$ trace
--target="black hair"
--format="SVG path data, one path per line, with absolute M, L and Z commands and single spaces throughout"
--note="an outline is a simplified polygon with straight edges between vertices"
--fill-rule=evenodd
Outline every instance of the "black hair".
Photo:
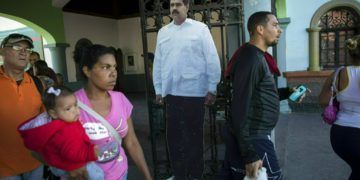
M 189 5 L 189 0 L 182 0 L 182 1 L 185 6 Z M 170 3 L 171 0 L 169 0 L 168 2 L 170 5 L 171 1 Z
M 35 66 L 37 72 L 36 75 L 44 75 L 47 73 L 45 73 L 47 70 L 48 66 L 46 62 L 47 61 L 41 60 L 37 60 L 39 61 L 34 62 L 34 66 Z
M 40 76 L 46 76 L 52 79 L 55 83 L 56 84 L 57 84 L 57 80 L 56 75 L 53 69 L 49 68 L 47 64 L 44 60 L 39 60 L 34 63 L 35 70 L 36 68 L 36 73 L 35 75 L 39 77 Z
M 357 35 L 347 40 L 346 41 L 346 48 L 347 48 L 350 55 L 353 59 L 355 61 L 360 61 L 360 34 L 358 35 Z
M 113 48 L 97 44 L 93 44 L 95 45 L 90 45 L 83 47 L 79 47 L 75 49 L 73 58 L 74 56 L 75 63 L 79 65 L 79 70 L 80 70 L 83 77 L 86 78 L 86 77 L 83 71 L 82 72 L 83 67 L 86 67 L 90 69 L 90 71 L 93 67 L 98 61 L 101 56 L 108 54 L 114 55 L 115 58 L 115 52 L 113 49 Z
M 253 35 L 256 30 L 257 26 L 262 25 L 266 25 L 266 24 L 269 20 L 268 15 L 273 15 L 273 13 L 266 11 L 260 11 L 252 14 L 249 18 L 247 24 L 247 28 L 249 32 L 250 36 Z
M 42 96 L 42 101 L 47 111 L 48 111 L 55 108 L 56 106 L 56 101 L 58 98 L 70 95 L 72 95 L 74 92 L 70 89 L 65 86 L 55 86 L 46 89 Z M 56 91 L 60 90 L 60 94 L 58 96 L 53 93 L 48 93 L 48 92 L 50 88 L 52 88 Z
M 37 55 L 38 57 L 39 58 L 40 58 L 40 54 L 38 52 L 34 51 L 32 51 L 30 55 Z
M 63 78 L 63 75 L 60 73 L 56 73 L 56 76 Z
M 153 63 L 154 61 L 154 54 L 150 52 L 148 52 L 147 55 L 148 60 Z M 140 55 L 143 57 L 144 57 L 144 55 Z

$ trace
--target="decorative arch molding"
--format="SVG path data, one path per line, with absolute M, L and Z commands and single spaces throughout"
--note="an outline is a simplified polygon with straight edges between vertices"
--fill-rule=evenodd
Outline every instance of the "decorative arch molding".
M 360 14 L 360 2 L 353 0 L 332 0 L 319 7 L 318 9 L 313 16 L 311 20 L 310 27 L 311 28 L 318 28 L 321 16 L 331 9 L 337 7 L 349 7 L 355 10 L 355 13 L 356 11 L 359 16 Z
M 6 17 L 7 18 L 21 23 L 33 29 L 44 37 L 48 43 L 49 44 L 55 44 L 56 42 L 55 38 L 46 30 L 38 25 L 30 21 L 17 16 L 7 14 L 3 13 L 0 13 L 0 16 Z
M 332 0 L 320 6 L 313 16 L 310 23 L 310 27 L 307 30 L 309 34 L 309 67 L 308 71 L 320 71 L 319 42 L 319 36 L 321 28 L 319 26 L 321 16 L 333 8 L 338 7 L 348 7 L 352 9 L 360 16 L 360 2 L 359 2 L 355 0 Z

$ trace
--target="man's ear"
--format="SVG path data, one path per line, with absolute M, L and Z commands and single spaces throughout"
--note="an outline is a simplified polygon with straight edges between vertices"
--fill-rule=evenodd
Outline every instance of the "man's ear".
M 53 119 L 57 119 L 58 117 L 57 112 L 56 114 L 55 110 L 51 109 L 47 111 L 49 112 L 48 113 Z
M 82 69 L 83 72 L 88 79 L 90 75 L 90 71 L 88 67 L 86 66 L 85 65 Z
M 263 35 L 264 31 L 264 26 L 262 25 L 258 25 L 256 28 L 257 33 L 261 35 Z

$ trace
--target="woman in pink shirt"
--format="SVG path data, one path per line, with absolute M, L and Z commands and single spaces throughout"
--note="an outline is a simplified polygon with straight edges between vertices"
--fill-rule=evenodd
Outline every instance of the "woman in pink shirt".
M 122 139 L 122 145 L 118 142 L 105 127 L 102 123 L 82 109 L 80 112 L 80 117 L 82 125 L 90 139 L 100 150 L 100 154 L 98 158 L 97 164 L 104 172 L 106 180 L 125 180 L 127 176 L 128 164 L 127 157 L 122 146 L 123 144 L 130 156 L 147 180 L 152 179 L 144 157 L 143 151 L 135 134 L 131 117 L 132 105 L 126 97 L 120 92 L 112 91 L 116 83 L 117 75 L 117 66 L 113 49 L 100 45 L 92 45 L 84 48 L 77 48 L 74 53 L 74 57 L 75 61 L 79 66 L 86 81 L 84 88 L 78 90 L 75 94 L 78 100 L 92 109 L 99 114 L 118 132 Z M 70 173 L 70 177 L 79 178 L 86 176 L 86 172 L 81 168 Z

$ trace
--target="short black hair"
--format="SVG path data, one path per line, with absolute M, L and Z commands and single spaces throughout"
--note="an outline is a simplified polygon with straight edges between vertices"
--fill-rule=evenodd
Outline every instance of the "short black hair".
M 38 52 L 34 51 L 32 51 L 30 55 L 37 55 L 38 57 L 39 58 L 40 58 L 40 54 Z
M 152 62 L 154 61 L 154 54 L 150 52 L 148 52 L 147 55 L 148 60 Z M 144 57 L 143 53 L 141 56 Z
M 35 68 L 42 68 L 43 69 L 48 67 L 48 65 L 46 61 L 44 60 L 40 60 L 38 61 L 37 61 L 33 64 L 37 67 Z
M 63 78 L 63 75 L 60 73 L 56 73 L 56 75 L 62 78 Z
M 266 11 L 260 11 L 252 14 L 249 18 L 247 24 L 247 28 L 249 32 L 250 36 L 255 32 L 258 25 L 266 25 L 266 24 L 269 20 L 268 15 L 274 15 L 273 13 Z
M 44 92 L 42 96 L 42 101 L 47 111 L 48 111 L 55 108 L 56 106 L 56 99 L 58 99 L 58 98 L 74 94 L 74 92 L 72 90 L 65 86 L 52 86 L 54 87 L 47 88 Z M 48 92 L 50 88 L 54 88 L 55 91 L 60 90 L 60 94 L 58 96 L 53 93 L 48 93 Z

